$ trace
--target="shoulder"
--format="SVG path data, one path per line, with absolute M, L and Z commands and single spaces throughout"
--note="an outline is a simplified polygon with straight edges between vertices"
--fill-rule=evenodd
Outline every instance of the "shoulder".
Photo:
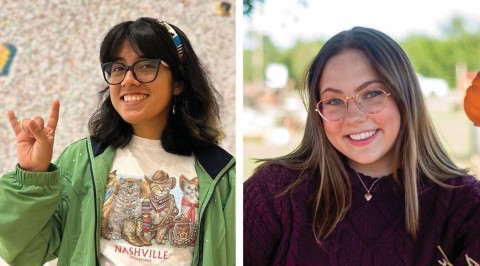
M 439 193 L 446 194 L 451 194 L 461 198 L 466 197 L 480 198 L 480 180 L 473 176 L 469 175 L 459 176 L 448 179 L 443 182 L 447 185 L 452 187 L 450 188 L 441 188 Z
M 59 158 L 66 157 L 75 156 L 83 151 L 84 151 L 85 154 L 88 149 L 87 146 L 87 138 L 83 138 L 72 143 L 66 147 L 62 153 Z
M 254 172 L 254 174 L 248 179 L 251 180 L 258 181 L 262 180 L 263 181 L 267 181 L 270 183 L 274 183 L 278 185 L 284 184 L 288 184 L 295 179 L 299 177 L 300 173 L 299 171 L 293 170 L 281 165 L 277 164 L 270 164 L 272 165 L 262 166 Z
M 60 163 L 67 161 L 69 165 L 72 159 L 76 161 L 80 160 L 87 161 L 89 157 L 95 158 L 105 153 L 105 151 L 109 151 L 111 147 L 110 145 L 103 143 L 97 139 L 93 137 L 85 137 L 74 142 L 67 146 L 63 151 L 58 158 L 56 162 Z
M 456 213 L 467 212 L 474 209 L 480 209 L 480 180 L 479 180 L 473 176 L 467 175 L 463 176 L 457 176 L 443 181 L 446 187 L 431 183 L 425 186 L 422 195 L 423 200 L 430 204 L 441 205 L 444 210 L 449 210 Z
M 280 165 L 270 165 L 262 167 L 258 170 L 244 183 L 243 192 L 244 220 L 249 223 L 249 226 L 258 221 L 259 219 L 270 226 L 281 223 L 289 223 L 292 216 L 292 198 L 287 194 L 283 194 L 288 185 L 293 182 L 294 178 L 298 177 L 298 173 Z
M 195 157 L 198 162 L 212 178 L 216 177 L 219 174 L 235 166 L 235 160 L 233 156 L 229 153 L 219 146 L 214 144 L 194 149 L 194 153 Z
M 465 204 L 465 203 L 480 206 L 480 180 L 473 176 L 468 175 L 466 176 L 460 176 L 453 178 L 449 179 L 446 183 L 454 187 L 451 191 L 453 199 L 460 201 L 459 204 Z
M 264 192 L 272 195 L 276 195 L 284 191 L 287 187 L 291 183 L 300 176 L 300 172 L 296 171 L 280 165 L 274 164 L 272 165 L 264 166 L 254 172 L 254 173 L 244 184 L 244 194 L 248 193 L 248 190 L 256 188 Z
M 466 176 L 459 176 L 452 178 L 447 181 L 447 184 L 456 185 L 454 186 L 471 187 L 476 187 L 480 186 L 480 180 L 478 179 L 474 176 L 468 175 L 464 175 Z
M 194 154 L 197 159 L 202 162 L 207 161 L 220 161 L 227 162 L 235 158 L 228 152 L 221 147 L 215 144 L 211 144 L 206 146 L 205 146 L 194 149 Z
M 439 193 L 453 194 L 458 193 L 462 193 L 466 191 L 471 191 L 475 193 L 479 193 L 480 184 L 480 180 L 474 176 L 470 175 L 460 175 L 462 176 L 457 176 L 439 181 L 446 186 L 441 186 L 437 184 L 432 181 L 425 179 L 421 183 L 421 190 L 423 190 L 423 193 L 427 193 L 433 190 Z
M 110 145 L 101 142 L 101 141 L 91 136 L 90 137 L 86 137 L 75 141 L 68 145 L 64 152 L 68 152 L 82 150 L 88 150 L 88 146 L 91 146 L 93 151 L 98 151 L 96 152 L 100 154 Z

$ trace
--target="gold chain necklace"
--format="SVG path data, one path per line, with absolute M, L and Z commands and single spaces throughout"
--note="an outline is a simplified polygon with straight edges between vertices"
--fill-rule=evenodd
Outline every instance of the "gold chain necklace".
M 370 187 L 371 188 L 367 188 L 365 184 L 359 175 L 358 172 L 355 171 L 359 179 L 367 192 L 364 196 L 367 201 L 370 201 L 373 195 L 370 193 L 372 189 L 376 182 L 377 182 L 384 177 L 383 176 L 374 181 Z

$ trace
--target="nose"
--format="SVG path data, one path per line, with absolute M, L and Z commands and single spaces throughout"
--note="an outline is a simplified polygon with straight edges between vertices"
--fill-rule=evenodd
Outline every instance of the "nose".
M 127 69 L 125 76 L 121 84 L 122 86 L 137 85 L 140 83 L 140 82 L 136 80 L 134 76 L 133 71 L 132 69 Z
M 360 108 L 354 97 L 347 99 L 347 108 L 345 116 L 345 120 L 352 121 L 356 121 L 361 122 L 366 120 L 367 116 L 367 114 L 363 111 Z M 351 101 L 348 100 L 353 100 Z

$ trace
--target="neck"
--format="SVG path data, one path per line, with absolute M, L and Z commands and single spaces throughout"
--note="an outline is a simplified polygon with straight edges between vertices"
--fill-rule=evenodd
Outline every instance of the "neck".
M 133 132 L 136 136 L 148 139 L 156 140 L 160 140 L 164 130 L 165 126 L 164 124 L 154 124 L 152 125 L 132 125 L 133 129 Z
M 394 171 L 392 166 L 394 161 L 394 157 L 393 150 L 388 151 L 383 157 L 371 163 L 363 164 L 349 159 L 348 162 L 351 168 L 357 172 L 361 173 L 367 176 L 374 177 L 381 177 L 389 175 Z
M 375 177 L 381 177 L 389 175 L 392 173 L 392 168 L 393 167 L 384 165 L 386 166 L 373 167 L 370 165 L 366 165 L 355 163 L 357 162 L 350 161 L 349 164 L 350 166 L 353 170 L 366 176 Z

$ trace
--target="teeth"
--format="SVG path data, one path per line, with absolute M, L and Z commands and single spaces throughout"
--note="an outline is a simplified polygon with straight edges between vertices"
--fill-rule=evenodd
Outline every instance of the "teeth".
M 135 95 L 125 95 L 123 96 L 123 100 L 126 102 L 134 102 L 142 100 L 148 97 L 146 96 L 148 95 L 141 94 L 137 94 Z
M 370 137 L 375 134 L 376 130 L 372 130 L 374 131 L 364 132 L 357 134 L 349 135 L 350 138 L 354 140 L 362 140 Z

